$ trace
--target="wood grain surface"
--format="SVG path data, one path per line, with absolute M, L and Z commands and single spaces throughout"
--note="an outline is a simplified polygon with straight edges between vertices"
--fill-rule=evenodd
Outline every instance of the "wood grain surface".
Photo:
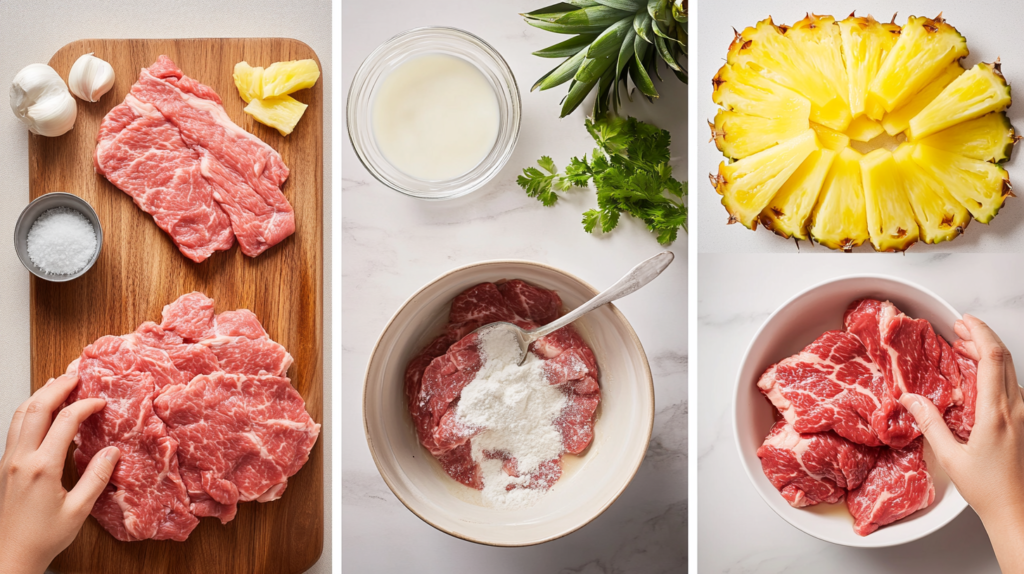
M 84 277 L 65 283 L 51 283 L 31 276 L 32 391 L 64 371 L 86 345 L 104 335 L 129 333 L 146 320 L 160 321 L 162 307 L 194 289 L 216 299 L 216 312 L 247 307 L 259 317 L 270 336 L 288 349 L 295 361 L 288 374 L 314 420 L 322 423 L 322 290 L 323 280 L 322 173 L 322 81 L 292 96 L 310 106 L 292 134 L 284 137 L 246 115 L 232 80 L 233 65 L 242 60 L 261 67 L 279 61 L 317 57 L 309 46 L 291 39 L 183 39 L 175 40 L 80 40 L 64 47 L 48 62 L 65 79 L 76 58 L 90 52 L 112 64 L 116 74 L 116 85 L 98 103 L 79 102 L 75 129 L 58 139 L 30 135 L 30 198 L 58 190 L 78 195 L 94 206 L 103 227 L 104 242 L 98 262 Z M 149 215 L 137 208 L 129 197 L 95 172 L 92 159 L 98 127 L 104 115 L 124 98 L 142 70 L 163 54 L 171 58 L 187 75 L 217 90 L 231 119 L 276 149 L 292 172 L 282 189 L 295 210 L 296 234 L 255 258 L 245 257 L 236 246 L 198 265 L 184 257 Z M 90 517 L 72 545 L 57 557 L 50 568 L 63 573 L 212 573 L 299 573 L 309 568 L 320 557 L 323 541 L 323 478 L 322 431 L 307 463 L 290 481 L 282 498 L 271 503 L 240 503 L 236 519 L 224 526 L 215 518 L 204 518 L 186 542 L 162 541 L 119 542 Z M 64 474 L 65 487 L 71 487 L 79 478 L 69 455 Z

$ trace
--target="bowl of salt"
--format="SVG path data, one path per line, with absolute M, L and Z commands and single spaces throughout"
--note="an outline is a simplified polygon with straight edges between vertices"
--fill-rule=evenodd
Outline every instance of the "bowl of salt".
M 30 203 L 20 215 L 15 228 L 15 249 L 22 263 L 30 272 L 41 279 L 53 282 L 66 282 L 81 276 L 93 266 L 101 251 L 103 239 L 102 229 L 97 214 L 89 203 L 75 195 L 62 192 L 52 192 L 41 196 Z

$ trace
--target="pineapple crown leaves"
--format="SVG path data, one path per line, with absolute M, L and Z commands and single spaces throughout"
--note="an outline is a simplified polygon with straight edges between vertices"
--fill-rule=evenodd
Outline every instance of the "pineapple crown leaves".
M 669 161 L 670 132 L 635 119 L 606 116 L 595 120 L 587 119 L 586 128 L 597 144 L 588 161 L 587 156 L 572 159 L 564 174 L 560 174 L 550 157 L 544 156 L 538 162 L 540 168 L 528 167 L 516 181 L 531 197 L 535 197 L 545 205 L 554 205 L 560 192 L 586 187 L 592 180 L 597 191 L 597 208 L 584 212 L 582 222 L 584 230 L 591 234 L 596 228 L 607 234 L 617 226 L 622 212 L 642 220 L 661 244 L 669 244 L 677 238 L 679 228 L 686 229 L 687 209 L 682 200 L 687 194 L 687 183 L 675 180 Z
M 531 89 L 547 90 L 571 81 L 569 90 L 562 102 L 561 117 L 565 117 L 577 108 L 596 86 L 598 94 L 594 106 L 594 116 L 602 116 L 621 107 L 620 87 L 627 87 L 627 99 L 632 97 L 628 89 L 627 78 L 648 100 L 658 97 L 651 75 L 661 78 L 660 63 L 665 64 L 684 84 L 689 80 L 685 69 L 688 53 L 688 19 L 687 0 L 569 0 L 520 15 L 532 26 L 555 33 L 576 35 L 569 39 L 538 51 L 534 55 L 547 58 L 565 58 L 561 63 L 538 80 Z

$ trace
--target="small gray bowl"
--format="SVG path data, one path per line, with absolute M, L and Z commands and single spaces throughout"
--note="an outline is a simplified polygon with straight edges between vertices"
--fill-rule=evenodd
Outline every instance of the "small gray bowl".
M 33 274 L 42 279 L 53 282 L 67 282 L 82 276 L 94 265 L 100 254 L 103 243 L 103 236 L 102 227 L 95 211 L 89 203 L 75 195 L 63 192 L 53 192 L 42 195 L 30 203 L 20 215 L 15 228 L 15 249 L 23 265 Z M 39 216 L 46 211 L 58 207 L 70 208 L 83 214 L 91 223 L 96 234 L 97 248 L 91 260 L 80 270 L 73 274 L 64 275 L 47 273 L 34 264 L 29 257 L 27 249 L 27 238 L 29 231 Z

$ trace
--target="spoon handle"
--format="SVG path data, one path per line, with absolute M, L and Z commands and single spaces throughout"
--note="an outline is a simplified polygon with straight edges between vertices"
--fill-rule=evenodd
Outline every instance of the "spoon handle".
M 634 292 L 647 284 L 661 274 L 674 259 L 674 254 L 666 250 L 638 264 L 618 281 L 610 287 L 582 305 L 556 320 L 548 324 L 526 332 L 528 343 L 557 330 L 575 321 L 584 315 L 597 308 Z

